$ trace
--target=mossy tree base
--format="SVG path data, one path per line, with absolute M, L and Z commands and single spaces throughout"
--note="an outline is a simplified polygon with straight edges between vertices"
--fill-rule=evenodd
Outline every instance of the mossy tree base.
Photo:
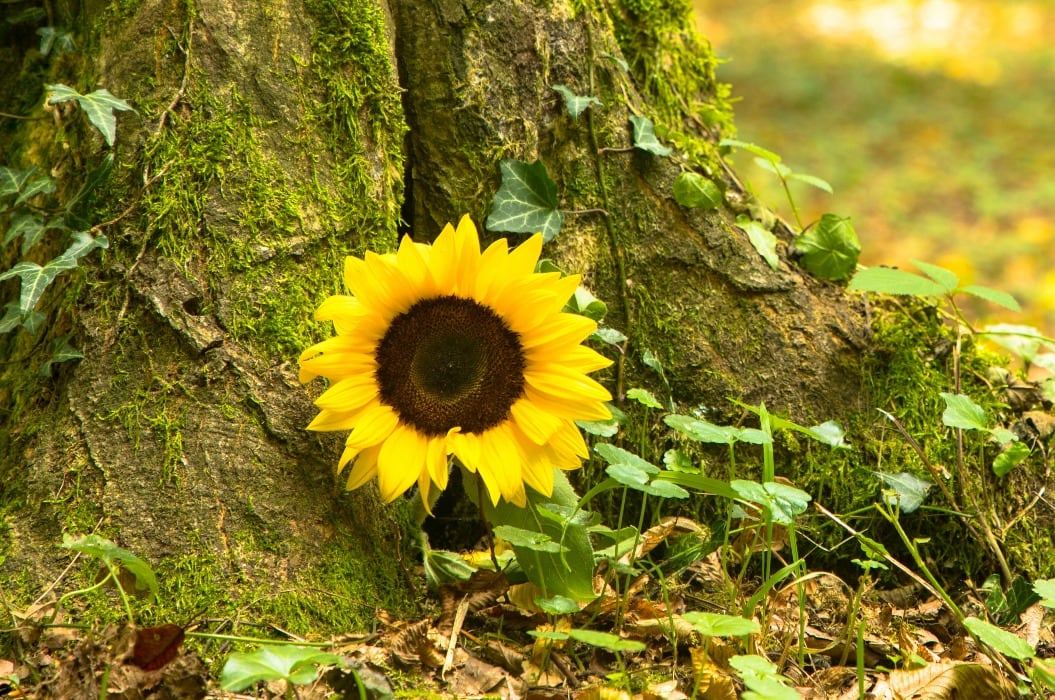
M 1 368 L 11 406 L 0 427 L 0 503 L 8 536 L 4 575 L 17 573 L 25 598 L 48 583 L 67 560 L 57 546 L 63 531 L 97 531 L 154 563 L 162 574 L 162 607 L 190 613 L 215 606 L 228 610 L 256 600 L 241 616 L 273 615 L 288 627 L 318 631 L 367 624 L 375 607 L 406 608 L 416 596 L 402 557 L 401 507 L 380 505 L 371 488 L 346 497 L 332 479 L 340 437 L 317 437 L 302 430 L 312 416 L 311 394 L 296 383 L 295 355 L 328 331 L 310 320 L 314 306 L 337 288 L 343 255 L 393 247 L 401 220 L 422 240 L 467 211 L 482 223 L 498 183 L 500 158 L 541 159 L 557 182 L 563 208 L 594 211 L 570 216 L 551 253 L 569 269 L 583 270 L 593 291 L 610 304 L 610 323 L 630 336 L 626 357 L 607 378 L 616 393 L 638 384 L 665 391 L 639 360 L 649 350 L 663 362 L 678 404 L 728 410 L 727 398 L 766 404 L 799 420 L 839 418 L 861 406 L 860 356 L 868 341 L 864 315 L 837 287 L 811 279 L 787 259 L 773 272 L 733 224 L 737 210 L 688 211 L 673 202 L 671 184 L 682 168 L 699 170 L 728 185 L 715 145 L 732 119 L 708 48 L 683 29 L 687 7 L 677 2 L 607 6 L 572 3 L 343 2 L 282 0 L 265 5 L 162 1 L 87 4 L 65 22 L 79 34 L 84 61 L 53 63 L 48 80 L 83 89 L 100 85 L 131 101 L 139 111 L 118 121 L 117 172 L 85 218 L 98 223 L 136 206 L 106 231 L 112 246 L 47 305 L 52 333 L 72 331 L 86 359 L 43 380 L 22 364 Z M 56 159 L 65 143 L 78 158 L 63 161 L 71 184 L 100 155 L 90 132 L 75 126 L 73 113 L 47 147 L 13 139 L 9 150 L 27 164 L 44 151 Z M 604 151 L 630 146 L 629 115 L 648 114 L 679 156 Z M 602 100 L 576 122 L 568 117 L 553 84 Z

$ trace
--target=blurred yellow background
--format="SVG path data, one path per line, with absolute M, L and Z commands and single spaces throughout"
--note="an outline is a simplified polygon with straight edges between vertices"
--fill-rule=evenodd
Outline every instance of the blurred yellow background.
M 1034 0 L 695 0 L 697 24 L 724 62 L 718 76 L 733 86 L 739 137 L 779 153 L 790 168 L 826 179 L 835 188 L 834 196 L 800 184 L 791 185 L 806 222 L 827 211 L 851 217 L 862 243 L 864 265 L 886 264 L 911 269 L 912 258 L 938 264 L 957 272 L 963 284 L 982 284 L 1014 293 L 1026 311 L 1020 315 L 982 304 L 969 304 L 969 314 L 978 320 L 1029 323 L 1055 335 L 1055 1 Z M 735 155 L 738 171 L 770 206 L 789 219 L 790 210 L 775 178 L 754 165 L 749 154 Z

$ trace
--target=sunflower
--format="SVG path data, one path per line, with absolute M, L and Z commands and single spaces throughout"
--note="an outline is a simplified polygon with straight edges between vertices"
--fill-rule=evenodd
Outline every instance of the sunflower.
M 526 503 L 525 485 L 548 497 L 553 492 L 554 468 L 574 470 L 589 453 L 574 420 L 609 420 L 609 392 L 585 374 L 610 365 L 610 361 L 580 343 L 597 328 L 593 320 L 561 310 L 579 284 L 580 276 L 535 272 L 543 237 L 535 235 L 511 251 L 503 238 L 482 251 L 473 221 L 464 216 L 455 230 L 449 223 L 431 246 L 404 238 L 394 254 L 346 258 L 343 280 L 351 294 L 328 297 L 318 308 L 315 319 L 334 321 L 336 335 L 307 349 L 300 357 L 300 380 L 305 383 L 320 375 L 330 380 L 330 386 L 315 402 L 321 412 L 307 427 L 319 431 L 350 431 L 337 466 L 338 475 L 351 464 L 346 487 L 355 490 L 376 476 L 382 497 L 389 502 L 417 483 L 427 508 L 432 485 L 442 490 L 447 485 L 449 455 L 454 455 L 466 469 L 479 475 L 494 505 L 502 498 L 521 507 Z

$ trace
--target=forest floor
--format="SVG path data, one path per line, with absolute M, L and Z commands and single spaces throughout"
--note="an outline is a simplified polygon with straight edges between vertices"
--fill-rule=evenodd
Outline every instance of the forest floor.
M 739 137 L 779 153 L 794 170 L 819 176 L 832 184 L 835 196 L 801 185 L 793 191 L 811 221 L 828 211 L 852 218 L 862 243 L 862 263 L 906 266 L 914 258 L 954 270 L 967 283 L 985 284 L 1013 293 L 1026 307 L 1022 318 L 1001 320 L 1032 324 L 1051 333 L 1055 328 L 1055 136 L 1050 117 L 1055 63 L 1055 5 L 1045 0 L 870 0 L 857 2 L 824 0 L 695 0 L 698 25 L 724 61 L 718 77 L 733 86 Z M 738 170 L 770 205 L 787 214 L 787 202 L 774 178 L 753 165 L 749 154 L 735 154 Z M 994 310 L 980 305 L 971 314 L 984 318 Z

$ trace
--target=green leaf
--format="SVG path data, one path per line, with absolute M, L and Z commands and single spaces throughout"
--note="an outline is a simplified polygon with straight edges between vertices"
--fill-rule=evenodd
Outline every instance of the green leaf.
M 24 238 L 20 249 L 23 255 L 40 240 L 45 231 L 43 216 L 38 212 L 21 213 L 12 219 L 2 242 L 6 245 L 18 237 Z
M 221 688 L 226 691 L 237 692 L 245 689 L 257 683 L 284 680 L 294 684 L 305 684 L 313 682 L 317 675 L 319 664 L 331 665 L 342 664 L 341 658 L 337 655 L 312 648 L 289 645 L 275 646 L 264 646 L 250 653 L 235 652 L 230 655 L 221 672 Z
M 108 146 L 112 146 L 116 136 L 116 120 L 115 111 L 134 111 L 131 105 L 123 99 L 115 97 L 106 89 L 99 89 L 87 95 L 82 95 L 68 86 L 60 84 L 46 86 L 49 92 L 48 103 L 53 104 L 75 99 L 90 121 L 101 133 Z
M 618 346 L 622 343 L 628 340 L 627 336 L 619 331 L 609 327 L 599 327 L 590 337 L 595 337 L 609 345 Z
M 537 586 L 544 597 L 563 596 L 579 601 L 588 601 L 596 598 L 593 589 L 594 555 L 587 527 L 573 522 L 557 522 L 540 516 L 536 508 L 545 503 L 553 503 L 575 509 L 579 500 L 562 470 L 555 470 L 553 494 L 547 499 L 529 489 L 527 497 L 527 507 L 519 507 L 502 499 L 496 507 L 486 496 L 481 505 L 488 522 L 496 526 L 507 525 L 544 534 L 565 549 L 559 552 L 538 551 L 529 547 L 513 545 L 517 561 L 529 580 Z M 468 489 L 470 498 L 475 499 L 474 489 Z
M 430 589 L 434 590 L 442 585 L 459 581 L 468 580 L 476 570 L 466 562 L 464 558 L 456 553 L 444 550 L 433 549 L 426 544 L 423 560 L 423 566 L 427 583 Z
M 1032 646 L 1025 640 L 996 626 L 977 618 L 969 617 L 964 620 L 964 626 L 986 644 L 1007 657 L 1022 660 L 1031 658 L 1035 656 L 1035 652 Z
M 48 359 L 44 362 L 39 371 L 40 376 L 46 377 L 50 375 L 51 367 L 54 364 L 74 360 L 83 359 L 85 355 L 68 343 L 71 336 L 67 335 L 57 339 L 53 339 L 51 343 L 51 354 Z
M 529 530 L 509 525 L 499 525 L 494 528 L 494 535 L 506 541 L 513 546 L 532 550 L 538 552 L 557 553 L 567 550 L 547 534 L 533 530 Z
M 565 106 L 569 115 L 573 119 L 577 119 L 589 106 L 593 105 L 602 106 L 601 101 L 595 97 L 591 96 L 582 96 L 574 94 L 567 86 L 561 85 L 555 85 L 551 88 L 558 92 L 564 98 Z
M 1004 476 L 1021 463 L 1028 457 L 1031 451 L 1027 445 L 1021 442 L 1012 442 L 1008 447 L 995 457 L 992 468 L 994 472 L 997 476 Z
M 1055 579 L 1044 579 L 1033 582 L 1033 589 L 1041 599 L 1040 604 L 1049 608 L 1055 608 Z
M 718 146 L 723 147 L 736 148 L 747 151 L 753 154 L 771 162 L 778 163 L 783 159 L 777 154 L 753 143 L 727 138 L 720 141 Z
M 579 603 L 572 599 L 562 596 L 555 596 L 551 598 L 536 598 L 535 603 L 545 612 L 552 615 L 565 615 L 577 613 L 580 609 Z
M 39 195 L 44 195 L 52 193 L 55 188 L 55 183 L 54 179 L 48 176 L 43 176 L 30 181 L 22 190 L 14 204 L 16 207 L 24 203 L 33 197 Z
M 831 447 L 842 448 L 848 447 L 845 441 L 845 432 L 837 421 L 831 420 L 818 425 L 807 428 L 806 432 L 817 440 Z
M 918 509 L 925 501 L 930 488 L 934 486 L 932 482 L 922 479 L 908 472 L 902 472 L 895 474 L 874 472 L 888 488 L 892 489 L 894 493 L 887 498 L 887 503 L 892 506 L 897 506 L 901 512 L 909 514 Z
M 677 449 L 670 449 L 665 452 L 663 458 L 664 466 L 669 470 L 681 472 L 695 473 L 699 473 L 700 470 L 689 455 L 682 451 Z
M 5 306 L 5 312 L 2 318 L 0 318 L 0 334 L 5 334 L 20 326 L 22 322 L 22 315 L 17 302 L 8 302 Z
M 932 280 L 917 274 L 894 268 L 875 267 L 860 270 L 855 274 L 848 287 L 852 291 L 862 291 L 893 295 L 940 296 L 947 292 L 943 286 Z
M 690 496 L 689 492 L 672 482 L 665 480 L 654 478 L 649 483 L 639 489 L 646 494 L 662 498 L 671 498 L 684 499 Z
M 996 324 L 985 327 L 983 332 L 990 340 L 1019 355 L 1027 362 L 1032 363 L 1042 348 L 1049 349 L 1055 349 L 1050 341 L 1046 340 L 1044 334 L 1034 327 L 1014 324 Z
M 524 233 L 542 233 L 545 242 L 551 241 L 558 233 L 563 223 L 563 213 L 558 210 L 556 185 L 549 176 L 544 165 L 539 161 L 529 164 L 519 160 L 507 159 L 500 163 L 502 183 L 493 200 L 491 210 L 486 220 L 486 229 L 493 231 Z
M 639 490 L 649 482 L 649 474 L 634 466 L 627 464 L 618 463 L 606 466 L 606 474 L 620 484 L 633 489 Z
M 649 408 L 662 409 L 663 407 L 651 392 L 647 390 L 639 388 L 631 388 L 626 393 L 626 397 L 635 401 Z
M 709 422 L 682 415 L 672 414 L 664 417 L 664 422 L 670 427 L 686 435 L 696 441 L 706 443 L 731 444 L 737 441 L 739 430 L 728 426 L 719 426 Z
M 659 468 L 638 456 L 624 449 L 608 443 L 599 443 L 594 446 L 594 450 L 611 465 L 620 464 L 624 464 L 629 465 L 648 475 L 652 475 L 660 472 Z
M 148 564 L 135 555 L 117 546 L 112 541 L 93 534 L 76 537 L 72 536 L 68 533 L 64 533 L 62 546 L 69 550 L 79 552 L 108 564 L 117 566 L 126 570 L 134 576 L 137 589 L 148 591 L 156 598 L 158 592 L 158 584 L 154 573 Z
M 954 394 L 942 392 L 940 395 L 946 403 L 946 408 L 941 419 L 945 425 L 949 427 L 967 430 L 988 430 L 984 410 L 965 394 Z
M 813 275 L 824 279 L 841 280 L 848 278 L 856 267 L 861 248 L 849 218 L 843 218 L 830 214 L 824 214 L 814 228 L 795 239 L 795 247 L 801 255 L 802 266 Z
M 748 690 L 742 694 L 742 700 L 797 700 L 801 697 L 797 690 L 786 684 L 790 682 L 779 674 L 775 665 L 766 658 L 756 655 L 738 655 L 730 658 L 729 663 L 738 673 Z
M 599 323 L 604 318 L 607 313 L 607 305 L 602 301 L 595 297 L 590 291 L 585 288 L 580 286 L 576 290 L 572 297 L 569 301 L 568 306 L 572 312 L 585 316 Z
M 760 223 L 740 214 L 737 218 L 736 223 L 747 235 L 751 244 L 772 269 L 776 270 L 779 266 L 779 257 L 777 253 L 777 237 Z
M 757 166 L 775 175 L 780 178 L 786 178 L 792 174 L 792 170 L 787 166 L 781 163 L 762 158 L 755 158 L 754 161 Z
M 75 267 L 78 260 L 97 248 L 108 249 L 108 240 L 106 236 L 102 235 L 94 238 L 89 232 L 75 232 L 73 235 L 73 240 L 67 248 L 59 257 L 72 262 Z
M 35 165 L 27 169 L 22 170 L 5 167 L 0 167 L 0 197 L 8 196 L 12 194 L 16 194 L 20 192 L 27 182 L 35 173 L 37 169 Z
M 28 262 L 21 262 L 0 275 L 0 281 L 18 276 L 21 281 L 21 289 L 19 307 L 23 316 L 28 315 L 36 305 L 47 286 L 51 283 L 57 274 L 65 269 L 69 269 L 76 266 L 75 262 L 65 260 L 61 256 L 56 258 L 43 267 L 36 263 Z
M 614 652 L 629 652 L 642 651 L 647 647 L 644 643 L 633 640 L 627 640 L 613 634 L 584 629 L 573 629 L 568 632 L 570 638 L 587 644 Z
M 722 190 L 711 180 L 697 173 L 691 172 L 682 172 L 675 180 L 673 186 L 673 193 L 675 201 L 682 206 L 707 209 L 713 209 L 719 206 L 723 199 Z
M 959 286 L 959 279 L 956 274 L 942 267 L 921 261 L 912 259 L 912 263 L 924 273 L 928 277 L 941 286 L 945 292 L 952 292 Z
M 634 147 L 659 156 L 668 156 L 672 151 L 672 149 L 661 144 L 655 136 L 653 122 L 646 117 L 634 115 L 629 117 L 631 123 L 633 128 L 633 137 Z
M 794 518 L 805 511 L 811 498 L 809 494 L 797 488 L 776 482 L 768 482 L 761 484 L 757 482 L 744 480 L 732 480 L 729 485 L 741 499 L 757 504 L 768 510 L 774 522 L 785 524 L 793 523 Z
M 760 626 L 756 621 L 737 616 L 705 612 L 692 611 L 683 614 L 682 618 L 691 624 L 698 633 L 707 637 L 733 637 L 749 635 L 760 631 Z
M 958 291 L 972 295 L 1000 306 L 1019 313 L 1022 309 L 1016 299 L 1009 293 L 983 286 L 975 285 L 969 285 L 959 289 Z
M 797 180 L 824 191 L 830 194 L 833 194 L 832 186 L 825 180 L 816 176 L 802 173 L 792 172 L 787 175 L 787 179 L 792 180 Z

